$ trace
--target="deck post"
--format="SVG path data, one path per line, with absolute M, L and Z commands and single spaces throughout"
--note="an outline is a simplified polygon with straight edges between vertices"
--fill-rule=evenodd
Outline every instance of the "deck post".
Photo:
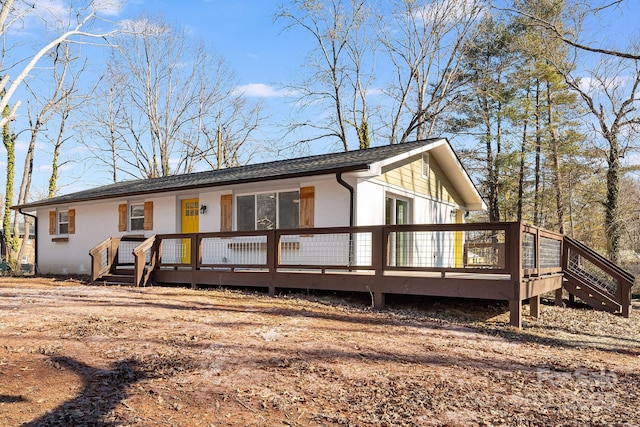
M 521 283 L 523 275 L 522 262 L 522 243 L 523 225 L 519 222 L 514 222 L 507 230 L 505 246 L 507 255 L 504 260 L 509 263 L 507 267 L 509 271 L 513 285 L 514 299 L 509 300 L 510 316 L 510 324 L 520 330 L 522 326 L 522 310 Z
M 618 298 L 621 305 L 621 315 L 626 318 L 630 318 L 631 304 L 631 287 L 627 287 L 623 281 L 618 277 L 617 284 L 618 289 L 617 293 L 619 294 Z
M 516 328 L 521 329 L 522 325 L 522 303 L 520 299 L 516 300 L 509 300 L 510 318 L 510 324 Z
M 382 292 L 374 292 L 374 308 L 377 309 L 381 309 L 385 307 L 385 294 Z
M 277 272 L 277 265 L 279 262 L 279 243 L 280 235 L 276 234 L 276 230 L 269 230 L 266 235 L 267 242 L 266 243 L 266 260 L 267 266 L 269 273 L 273 274 Z
M 199 268 L 200 263 L 201 245 L 201 240 L 197 234 L 191 234 L 189 238 L 191 242 L 190 245 L 191 252 L 190 257 L 191 284 L 191 289 L 197 290 L 196 276 L 196 272 Z
M 373 255 L 372 260 L 372 266 L 375 276 L 383 276 L 384 268 L 387 262 L 387 256 L 388 248 L 385 239 L 388 234 L 384 232 L 384 227 L 379 227 L 372 232 L 371 250 Z
M 562 307 L 563 305 L 563 287 L 561 286 L 560 288 L 556 289 L 555 294 L 555 305 L 559 307 Z
M 540 294 L 529 298 L 530 312 L 530 316 L 537 318 L 539 318 L 540 314 Z

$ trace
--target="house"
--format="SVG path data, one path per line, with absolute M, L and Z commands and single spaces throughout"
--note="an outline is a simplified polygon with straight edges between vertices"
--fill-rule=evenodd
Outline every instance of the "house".
M 122 182 L 13 207 L 21 212 L 36 215 L 39 223 L 37 241 L 38 272 L 44 274 L 88 274 L 90 270 L 88 251 L 109 236 L 147 236 L 159 234 L 326 227 L 416 223 L 421 224 L 463 223 L 466 212 L 485 209 L 485 204 L 447 140 L 439 138 L 363 150 L 313 156 L 182 175 Z M 175 257 L 181 257 L 181 250 L 175 250 Z M 397 253 L 398 260 L 405 255 Z
M 629 316 L 631 305 L 631 290 L 635 277 L 581 243 L 563 235 L 519 222 L 464 224 L 467 212 L 485 209 L 484 202 L 446 139 L 432 139 L 357 151 L 321 155 L 169 177 L 123 182 L 12 207 L 22 213 L 36 218 L 36 260 L 39 274 L 91 274 L 92 280 L 108 283 L 130 283 L 141 286 L 151 283 L 264 287 L 273 295 L 277 289 L 295 288 L 369 292 L 376 307 L 384 306 L 386 294 L 401 294 L 509 300 L 510 323 L 519 328 L 522 323 L 522 303 L 529 300 L 531 316 L 539 316 L 541 294 L 556 291 L 556 303 L 562 304 L 563 289 L 598 309 Z

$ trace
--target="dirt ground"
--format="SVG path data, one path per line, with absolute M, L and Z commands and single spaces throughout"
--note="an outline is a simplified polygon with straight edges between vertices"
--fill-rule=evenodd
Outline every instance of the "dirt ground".
M 0 426 L 413 426 L 536 426 L 565 425 L 638 426 L 640 403 L 640 312 L 634 311 L 630 319 L 584 309 L 543 306 L 540 320 L 527 317 L 522 331 L 508 327 L 506 305 L 479 301 L 396 300 L 384 311 L 372 311 L 363 300 L 332 296 L 289 295 L 276 297 L 239 291 L 87 286 L 78 281 L 0 278 Z

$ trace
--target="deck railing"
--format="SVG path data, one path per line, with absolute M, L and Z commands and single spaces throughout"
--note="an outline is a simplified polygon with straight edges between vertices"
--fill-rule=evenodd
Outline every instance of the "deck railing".
M 132 264 L 135 285 L 143 286 L 157 278 L 158 282 L 255 286 L 267 286 L 272 293 L 276 287 L 294 287 L 301 282 L 318 289 L 369 291 L 382 306 L 385 293 L 413 293 L 422 295 L 470 297 L 510 300 L 511 324 L 520 325 L 522 313 L 521 302 L 529 298 L 532 313 L 539 313 L 539 295 L 556 289 L 556 298 L 561 297 L 563 278 L 574 279 L 574 291 L 593 285 L 593 290 L 577 295 L 596 305 L 614 306 L 624 315 L 629 316 L 632 276 L 583 245 L 561 235 L 537 227 L 513 222 L 427 225 L 421 224 L 200 233 L 155 235 L 146 239 L 138 237 L 110 237 L 90 250 L 93 281 L 121 264 Z M 310 273 L 303 277 L 299 273 Z
M 116 258 L 120 241 L 121 237 L 108 237 L 90 250 L 89 254 L 91 258 L 91 272 L 92 281 L 96 280 L 110 270 Z
M 322 273 L 338 270 L 381 275 L 405 271 L 438 273 L 443 277 L 452 273 L 469 273 L 477 275 L 508 275 L 515 281 L 525 277 L 561 272 L 562 236 L 534 227 L 513 223 L 484 223 L 479 224 L 401 225 L 276 230 L 157 235 L 157 268 L 188 270 L 206 269 L 236 271 L 258 270 L 263 271 L 298 270 L 318 270 Z

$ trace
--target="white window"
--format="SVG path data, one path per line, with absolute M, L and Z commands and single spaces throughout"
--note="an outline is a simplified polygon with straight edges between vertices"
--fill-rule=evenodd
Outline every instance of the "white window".
M 278 228 L 282 229 L 299 227 L 299 191 L 289 191 L 285 192 L 277 192 L 237 196 L 237 231 L 268 230 Z
M 58 230 L 58 234 L 65 235 L 69 233 L 69 217 L 68 210 L 60 210 L 62 211 L 58 211 L 57 217 L 58 219 L 57 224 Z
M 133 231 L 140 230 L 144 230 L 144 206 L 143 202 L 138 204 L 132 204 L 129 206 L 129 210 L 130 230 Z

